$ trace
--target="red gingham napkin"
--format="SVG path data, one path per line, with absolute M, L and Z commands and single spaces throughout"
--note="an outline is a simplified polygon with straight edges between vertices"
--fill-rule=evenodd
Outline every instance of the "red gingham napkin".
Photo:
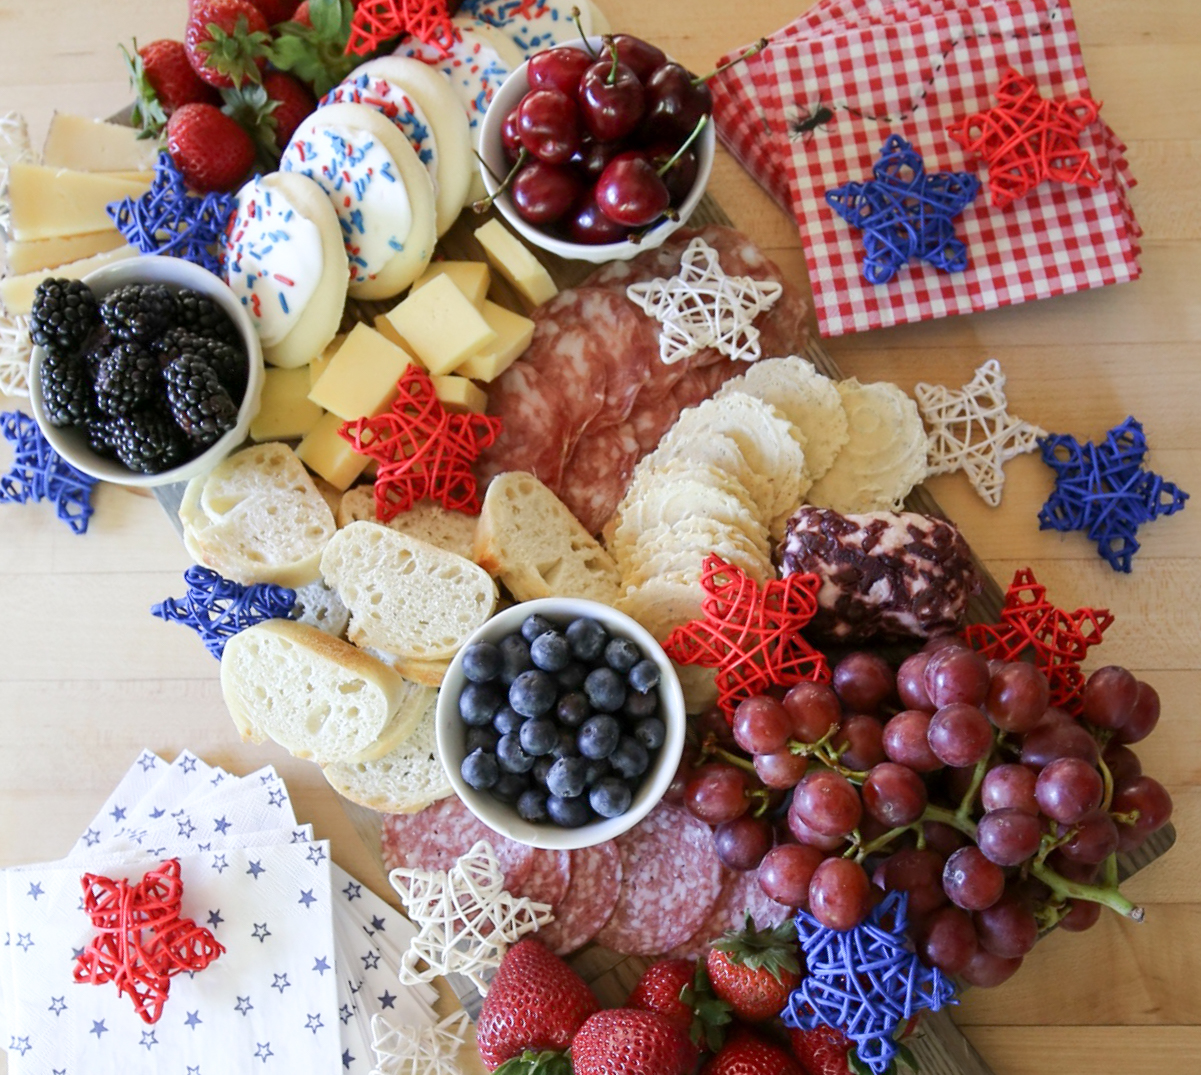
M 1133 184 L 1123 154 L 1125 147 L 1102 122 L 1094 123 L 1081 138 L 1102 171 L 1103 183 L 1091 189 L 1046 182 L 1003 212 L 992 207 L 987 189 L 955 220 L 957 233 L 967 243 L 970 262 L 966 272 L 946 274 L 924 263 L 910 262 L 886 285 L 870 285 L 861 277 L 862 237 L 825 205 L 824 192 L 851 180 L 867 180 L 887 135 L 896 132 L 914 145 L 930 171 L 987 171 L 945 135 L 951 122 L 994 106 L 993 90 L 1007 66 L 1033 78 L 1044 97 L 1078 96 L 1089 91 L 1070 8 L 1053 0 L 909 0 L 825 0 L 773 36 L 768 49 L 715 79 L 715 120 L 723 141 L 780 205 L 795 215 L 802 233 L 821 331 L 830 335 L 984 309 L 1134 279 L 1138 274 L 1136 239 L 1140 233 L 1126 193 Z M 820 107 L 833 112 L 830 122 L 805 132 L 797 128 Z

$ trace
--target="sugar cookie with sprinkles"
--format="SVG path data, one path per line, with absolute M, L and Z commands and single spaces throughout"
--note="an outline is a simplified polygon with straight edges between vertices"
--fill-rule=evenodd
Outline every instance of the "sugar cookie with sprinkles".
M 593 9 L 589 3 L 576 4 L 574 0 L 476 0 L 464 0 L 459 10 L 460 15 L 468 15 L 503 33 L 516 44 L 526 59 L 534 53 L 580 37 L 580 32 L 572 18 L 572 7 L 579 7 L 583 36 L 591 36 L 595 31 L 593 25 Z
M 406 137 L 385 116 L 363 104 L 331 104 L 312 113 L 299 127 L 281 156 L 281 170 L 307 175 L 326 192 L 338 216 L 350 269 L 348 293 L 354 299 L 384 299 L 405 289 L 424 271 L 434 251 L 436 216 L 432 180 Z
M 260 338 L 265 360 L 278 367 L 291 368 L 306 364 L 323 351 L 338 330 L 347 293 L 348 263 L 337 214 L 323 189 L 301 173 L 279 172 L 255 177 L 238 191 L 236 207 L 221 243 L 221 275 L 248 312 Z

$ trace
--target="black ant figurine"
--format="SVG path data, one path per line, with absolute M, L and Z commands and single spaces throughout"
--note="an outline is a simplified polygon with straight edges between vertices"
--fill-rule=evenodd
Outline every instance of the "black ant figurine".
M 834 112 L 819 102 L 815 110 L 811 112 L 807 110 L 798 112 L 795 118 L 789 125 L 789 132 L 791 141 L 801 137 L 806 143 L 811 139 L 817 128 L 830 122 L 834 117 Z

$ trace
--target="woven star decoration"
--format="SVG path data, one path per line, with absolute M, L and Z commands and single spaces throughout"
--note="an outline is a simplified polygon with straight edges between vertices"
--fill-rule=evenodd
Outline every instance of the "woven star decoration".
M 799 633 L 816 614 L 820 580 L 814 574 L 796 574 L 768 581 L 761 587 L 742 571 L 713 553 L 704 560 L 700 582 L 705 594 L 702 603 L 703 618 L 675 628 L 663 643 L 664 652 L 679 664 L 716 668 L 717 704 L 730 720 L 738 703 L 775 685 L 790 686 L 802 680 L 829 682 L 830 674 L 825 656 L 810 646 Z
M 774 306 L 782 293 L 782 285 L 774 281 L 762 281 L 746 276 L 729 276 L 721 268 L 716 250 L 699 237 L 692 239 L 682 256 L 679 273 L 671 278 L 660 278 L 628 286 L 628 298 L 661 324 L 660 357 L 665 364 L 673 364 L 710 346 L 734 360 L 751 362 L 760 358 L 759 330 L 752 324 L 758 315 Z
M 863 278 L 875 285 L 887 283 L 911 259 L 925 260 L 943 272 L 961 272 L 968 266 L 967 246 L 955 234 L 953 219 L 975 200 L 980 188 L 979 179 L 967 173 L 926 173 L 922 156 L 902 137 L 890 134 L 880 151 L 880 159 L 873 167 L 873 178 L 865 182 L 850 182 L 825 192 L 825 200 L 838 215 L 863 233 L 865 254 L 862 267 Z
M 371 1023 L 373 1040 L 372 1047 L 376 1057 L 375 1071 L 382 1075 L 462 1075 L 462 1070 L 457 1061 L 458 1054 L 466 1041 L 470 1018 L 465 1011 L 460 1011 L 445 1018 L 433 1026 L 393 1026 L 380 1012 L 373 1015 Z
M 948 136 L 987 163 L 992 204 L 1003 210 L 1047 179 L 1092 188 L 1099 184 L 1102 176 L 1085 149 L 1080 146 L 1080 135 L 1098 116 L 1100 103 L 1087 96 L 1048 99 L 1040 96 L 1034 81 L 1011 68 L 1004 73 L 995 93 L 998 104 L 992 109 L 971 115 L 947 128 Z
M 8 473 L 0 476 L 0 503 L 24 503 L 48 500 L 54 503 L 57 517 L 63 520 L 76 535 L 85 533 L 94 510 L 90 495 L 99 481 L 72 468 L 50 445 L 33 419 L 20 411 L 0 413 L 0 434 L 13 445 L 13 463 Z
M 1074 714 L 1081 710 L 1080 696 L 1086 678 L 1079 667 L 1089 648 L 1101 642 L 1104 632 L 1115 620 L 1108 609 L 1081 608 L 1069 613 L 1051 604 L 1046 597 L 1046 587 L 1038 584 L 1033 571 L 1028 568 L 1018 571 L 1006 594 L 998 625 L 973 624 L 963 631 L 968 644 L 986 658 L 1013 662 L 1032 649 L 1035 663 L 1046 675 L 1050 685 L 1049 704 Z
M 394 869 L 388 878 L 404 904 L 408 917 L 419 929 L 401 960 L 399 979 L 405 986 L 421 983 L 456 972 L 468 978 L 482 995 L 489 987 L 481 972 L 499 966 L 508 945 L 553 920 L 550 905 L 512 896 L 503 887 L 503 874 L 491 844 L 480 840 L 448 870 Z
M 781 1019 L 789 1027 L 811 1029 L 821 1025 L 834 1026 L 855 1042 L 858 1059 L 877 1075 L 887 1071 L 898 1050 L 894 1036 L 897 1026 L 922 1010 L 936 1011 L 955 1001 L 956 986 L 938 970 L 925 967 L 909 948 L 906 934 L 907 892 L 890 891 L 862 924 L 844 932 L 823 927 L 811 914 L 801 910 L 796 917 L 798 937 L 808 974 L 791 994 Z
M 143 253 L 174 256 L 193 262 L 220 277 L 221 273 L 218 245 L 236 205 L 236 195 L 213 193 L 197 196 L 188 193 L 185 180 L 167 151 L 159 153 L 151 189 L 137 199 L 127 197 L 108 206 L 108 213 L 127 242 Z
M 73 974 L 75 982 L 100 985 L 113 982 L 119 993 L 129 996 L 140 1019 L 153 1025 L 160 1018 L 169 993 L 170 978 L 180 973 L 201 971 L 226 951 L 209 930 L 180 915 L 184 888 L 179 859 L 171 859 L 145 874 L 136 884 L 92 874 L 82 876 L 83 907 L 98 934 L 76 960 Z
M 1039 514 L 1040 529 L 1082 530 L 1097 544 L 1098 552 L 1115 571 L 1131 572 L 1133 555 L 1141 548 L 1136 536 L 1140 525 L 1181 510 L 1190 496 L 1172 483 L 1143 467 L 1148 448 L 1141 423 L 1130 417 L 1109 431 L 1101 445 L 1089 441 L 1082 445 L 1071 435 L 1047 435 L 1039 442 L 1043 461 L 1055 471 L 1055 487 Z
M 351 25 L 350 36 L 345 50 L 347 54 L 365 56 L 403 34 L 409 34 L 425 44 L 437 49 L 444 56 L 448 55 L 458 37 L 449 13 L 447 0 L 368 0 L 358 4 Z
M 1006 378 L 997 360 L 991 358 L 978 368 L 971 382 L 958 389 L 924 383 L 915 384 L 914 392 L 919 409 L 928 428 L 928 466 L 932 475 L 962 470 L 977 493 L 990 506 L 999 507 L 1005 479 L 1003 464 L 1017 455 L 1033 451 L 1046 432 L 1007 413 Z
M 338 432 L 359 453 L 373 458 L 378 464 L 374 489 L 376 517 L 385 523 L 423 499 L 437 500 L 447 509 L 477 515 L 480 510 L 477 481 L 471 467 L 481 451 L 493 444 L 501 429 L 501 420 L 480 415 L 450 413 L 437 398 L 428 372 L 411 364 L 398 382 L 398 396 L 385 414 L 344 423 Z
M 250 626 L 268 619 L 290 617 L 296 602 L 296 591 L 273 584 L 242 585 L 221 576 L 213 570 L 195 564 L 183 573 L 187 591 L 183 599 L 169 598 L 152 606 L 151 614 L 168 622 L 180 623 L 196 631 L 210 654 L 219 660 L 229 638 Z
M 15 112 L 0 113 L 0 225 L 7 229 L 9 224 L 10 206 L 7 187 L 9 169 L 13 164 L 25 162 L 36 163 L 37 157 L 31 148 L 26 121 L 23 116 Z
M 0 317 L 0 395 L 17 396 L 29 396 L 29 373 L 32 350 L 28 316 L 1 312 Z

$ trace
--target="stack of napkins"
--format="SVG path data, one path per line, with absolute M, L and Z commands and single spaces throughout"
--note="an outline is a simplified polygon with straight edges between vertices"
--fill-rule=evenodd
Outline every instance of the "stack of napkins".
M 1063 0 L 820 0 L 808 12 L 772 36 L 766 49 L 713 79 L 715 124 L 725 145 L 800 227 L 821 332 L 832 335 L 980 310 L 1131 280 L 1138 276 L 1138 228 L 1127 195 L 1134 182 L 1123 156 L 1125 147 L 1100 116 L 1079 138 L 1102 175 L 1095 188 L 1046 181 L 1004 210 L 993 206 L 987 187 L 987 166 L 946 135 L 951 124 L 994 107 L 997 84 L 1010 67 L 1033 81 L 1042 98 L 1076 98 L 1090 93 L 1071 10 Z M 901 136 L 922 156 L 926 172 L 978 173 L 984 189 L 953 223 L 968 252 L 967 271 L 946 273 L 925 262 L 910 261 L 886 284 L 872 285 L 862 276 L 863 238 L 825 203 L 825 192 L 850 182 L 867 181 L 890 134 Z
M 261 1071 L 293 1075 L 367 1072 L 373 1067 L 371 1017 L 382 1012 L 393 1025 L 433 1026 L 432 987 L 405 988 L 397 980 L 398 963 L 414 932 L 408 921 L 330 861 L 328 842 L 312 840 L 311 827 L 297 824 L 286 787 L 272 767 L 240 778 L 184 752 L 170 764 L 144 750 L 65 860 L 10 869 L 0 875 L 0 913 L 4 945 L 0 950 L 0 1043 L 7 1047 L 9 1074 L 127 1075 L 132 1071 L 167 1071 L 190 1075 Z M 148 1025 L 113 985 L 77 984 L 72 977 L 76 958 L 96 934 L 83 908 L 81 877 L 86 873 L 134 882 L 172 857 L 182 863 L 182 916 L 209 930 L 226 951 L 202 971 L 173 976 L 161 1018 Z

